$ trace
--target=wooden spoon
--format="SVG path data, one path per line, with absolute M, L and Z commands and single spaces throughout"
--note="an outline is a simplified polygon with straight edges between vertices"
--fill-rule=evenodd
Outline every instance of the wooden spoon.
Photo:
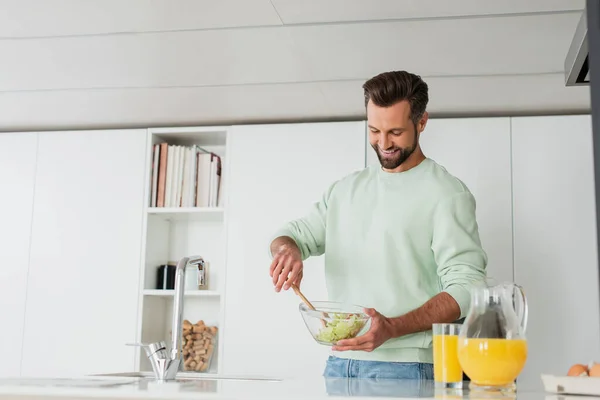
M 311 310 L 316 310 L 315 308 L 306 297 L 305 297 L 297 286 L 298 285 L 296 285 L 292 283 L 291 286 L 291 287 L 294 291 L 302 300 Z
M 310 309 L 316 311 L 315 307 L 311 304 L 309 300 L 304 296 L 300 290 L 296 285 L 292 283 L 291 287 L 294 291 Z M 326 327 L 326 321 L 323 319 L 321 319 L 321 324 L 322 322 L 323 327 Z M 323 313 L 324 317 L 328 317 L 327 313 Z

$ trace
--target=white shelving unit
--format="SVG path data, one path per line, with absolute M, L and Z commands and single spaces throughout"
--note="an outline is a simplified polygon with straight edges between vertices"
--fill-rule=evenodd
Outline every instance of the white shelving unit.
M 147 214 L 159 217 L 165 220 L 172 221 L 222 221 L 224 216 L 224 207 L 201 207 L 193 208 L 189 207 L 177 208 L 171 208 L 147 207 Z
M 174 297 L 174 290 L 169 290 L 147 289 L 143 289 L 143 296 L 170 297 Z M 221 291 L 207 290 L 200 290 L 192 292 L 189 291 L 184 294 L 185 297 L 212 297 L 221 295 Z
M 144 214 L 142 255 L 141 259 L 140 294 L 138 318 L 138 342 L 147 343 L 164 340 L 169 344 L 171 332 L 174 290 L 157 289 L 158 267 L 170 263 L 177 263 L 182 257 L 201 255 L 207 264 L 207 290 L 187 290 L 184 295 L 184 309 L 183 318 L 188 320 L 193 324 L 201 320 L 208 326 L 218 327 L 215 352 L 208 370 L 200 373 L 219 373 L 222 369 L 219 360 L 223 344 L 222 337 L 222 323 L 224 316 L 224 296 L 226 264 L 226 214 L 227 184 L 227 147 L 228 127 L 187 127 L 173 128 L 149 129 L 146 168 L 145 215 Z M 175 145 L 199 145 L 202 149 L 220 156 L 222 165 L 219 201 L 215 207 L 152 207 L 151 197 L 152 191 L 153 145 L 164 142 Z M 136 349 L 136 367 L 142 371 L 152 371 L 142 349 Z

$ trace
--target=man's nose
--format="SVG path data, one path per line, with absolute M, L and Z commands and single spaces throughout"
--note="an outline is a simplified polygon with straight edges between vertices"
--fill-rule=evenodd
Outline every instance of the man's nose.
M 381 149 L 385 150 L 389 147 L 390 143 L 389 139 L 387 134 L 382 133 L 380 136 L 378 144 Z

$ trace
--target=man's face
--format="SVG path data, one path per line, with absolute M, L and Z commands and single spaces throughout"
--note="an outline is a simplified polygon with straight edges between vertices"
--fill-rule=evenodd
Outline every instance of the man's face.
M 403 101 L 386 108 L 376 106 L 370 101 L 367 106 L 367 118 L 370 144 L 376 152 L 382 167 L 386 170 L 395 170 L 403 164 L 413 153 L 418 145 L 418 135 L 422 130 L 426 121 L 426 115 L 416 126 L 411 119 L 410 105 L 407 101 Z

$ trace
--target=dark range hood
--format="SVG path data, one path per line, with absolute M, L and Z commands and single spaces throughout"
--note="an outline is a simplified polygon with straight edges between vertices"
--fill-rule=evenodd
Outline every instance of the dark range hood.
M 600 257 L 600 78 L 600 38 L 600 0 L 587 0 L 586 11 L 587 16 L 586 21 L 586 34 L 589 52 L 587 58 L 589 67 L 588 76 L 596 76 L 595 80 L 590 82 L 591 107 L 594 163 L 595 183 L 596 210 L 597 240 L 598 253 Z M 600 261 L 598 267 L 600 271 Z
M 564 63 L 565 79 L 566 86 L 573 86 L 590 85 L 589 51 L 588 22 L 587 14 L 584 10 L 582 14 L 576 29 Z

